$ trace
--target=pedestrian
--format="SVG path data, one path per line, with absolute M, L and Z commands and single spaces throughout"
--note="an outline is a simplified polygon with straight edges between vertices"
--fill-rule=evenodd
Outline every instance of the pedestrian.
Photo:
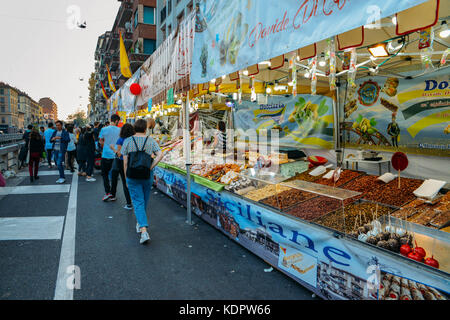
M 48 162 L 49 168 L 52 168 L 52 151 L 53 145 L 51 141 L 50 141 L 52 136 L 55 131 L 54 128 L 53 130 L 54 125 L 51 121 L 48 125 L 48 129 L 44 132 L 45 145 L 46 155 Z
M 45 135 L 44 137 L 45 128 L 43 126 L 40 126 L 39 130 L 40 128 L 39 134 L 41 135 L 42 141 L 44 144 L 45 142 Z M 45 160 L 45 152 L 43 152 L 41 157 L 40 162 L 44 162 Z M 44 149 L 45 151 L 45 147 L 44 145 Z
M 50 140 L 53 144 L 52 151 L 54 154 L 55 161 L 59 171 L 59 178 L 55 183 L 61 184 L 65 182 L 65 178 L 64 169 L 63 163 L 65 158 L 65 154 L 67 150 L 68 143 L 70 142 L 70 138 L 69 134 L 63 127 L 63 122 L 59 120 L 56 123 L 56 130 L 53 134 Z
M 144 119 L 140 119 L 135 122 L 134 128 L 136 132 L 134 136 L 128 138 L 124 141 L 121 152 L 124 158 L 124 166 L 125 176 L 132 201 L 135 215 L 137 220 L 136 231 L 141 233 L 140 243 L 142 244 L 151 239 L 148 233 L 148 222 L 146 209 L 149 201 L 151 184 L 150 179 L 150 173 L 162 158 L 163 154 L 155 140 L 152 137 L 146 136 L 147 123 Z M 136 167 L 136 162 L 143 163 L 141 167 Z M 153 152 L 157 156 L 151 162 Z M 137 169 L 141 169 L 139 174 L 136 173 Z
M 76 151 L 76 137 L 73 131 L 73 127 L 74 126 L 70 125 L 66 127 L 69 134 L 70 140 L 67 149 L 68 158 L 67 162 L 68 168 L 73 174 L 74 170 L 74 163 L 76 156 L 77 152 Z
M 81 176 L 86 176 L 86 182 L 92 182 L 97 181 L 92 176 L 94 164 L 95 152 L 95 141 L 94 134 L 90 125 L 88 125 L 82 129 L 79 137 L 77 149 L 77 160 L 79 164 L 78 175 Z
M 103 179 L 105 194 L 101 200 L 106 201 L 114 196 L 111 193 L 110 177 L 110 173 L 115 155 L 114 151 L 111 149 L 110 145 L 115 144 L 120 136 L 120 129 L 118 126 L 120 119 L 119 115 L 113 114 L 111 117 L 111 125 L 108 126 L 101 129 L 99 136 L 99 143 L 102 148 L 101 171 Z
M 39 179 L 38 172 L 40 160 L 44 151 L 44 143 L 42 138 L 40 134 L 36 129 L 32 129 L 30 134 L 28 147 L 30 156 L 28 165 L 29 169 L 30 178 L 30 182 Z M 32 170 L 34 166 L 34 171 Z
M 94 122 L 94 127 L 93 131 L 96 143 L 98 141 L 99 137 L 100 129 L 101 131 L 100 123 L 101 122 L 98 121 Z
M 113 165 L 112 170 L 112 179 L 111 194 L 114 196 L 108 200 L 111 201 L 116 201 L 116 193 L 118 181 L 119 174 L 122 181 L 122 185 L 126 200 L 126 205 L 123 207 L 128 210 L 132 210 L 132 204 L 128 188 L 127 189 L 123 164 L 123 157 L 121 151 L 122 146 L 125 139 L 134 135 L 135 131 L 133 125 L 126 123 L 122 126 L 120 132 L 120 136 L 116 143 L 117 148 L 113 145 L 110 146 L 116 154 Z
M 31 124 L 27 126 L 27 129 L 23 135 L 22 138 L 25 142 L 25 144 L 21 149 L 19 155 L 20 164 L 19 165 L 19 170 L 24 167 L 29 161 L 29 145 L 30 135 L 33 128 L 33 126 Z

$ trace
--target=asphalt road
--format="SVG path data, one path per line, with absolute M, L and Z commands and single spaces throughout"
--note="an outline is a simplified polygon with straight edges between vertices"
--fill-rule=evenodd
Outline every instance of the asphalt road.
M 270 266 L 261 259 L 194 215 L 192 227 L 185 223 L 186 210 L 174 201 L 156 190 L 152 191 L 149 209 L 151 242 L 146 245 L 139 245 L 139 236 L 135 230 L 136 221 L 133 212 L 123 209 L 125 202 L 120 182 L 117 202 L 102 202 L 103 186 L 101 178 L 96 170 L 97 182 L 89 183 L 75 177 L 67 176 L 66 187 L 45 192 L 47 187 L 55 185 L 56 175 L 43 176 L 34 183 L 37 194 L 29 194 L 30 190 L 22 187 L 31 185 L 27 176 L 8 181 L 19 186 L 0 198 L 0 299 L 45 299 L 104 300 L 176 299 L 263 300 L 312 300 L 312 293 L 275 269 L 271 272 L 264 272 Z M 71 275 L 66 266 L 74 264 L 76 289 L 67 292 L 66 281 Z M 49 170 L 45 164 L 40 170 Z

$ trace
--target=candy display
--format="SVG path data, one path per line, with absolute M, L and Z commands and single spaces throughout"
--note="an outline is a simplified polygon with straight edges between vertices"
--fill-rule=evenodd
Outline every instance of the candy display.
M 242 177 L 232 182 L 227 186 L 225 188 L 226 190 L 239 194 L 243 194 L 252 190 L 255 190 L 254 182 L 248 178 Z
M 310 169 L 306 171 L 295 175 L 286 181 L 288 181 L 301 180 L 310 182 L 314 182 L 321 178 L 325 173 L 321 175 L 317 176 L 313 176 L 309 174 L 313 169 Z
M 378 300 L 448 300 L 445 296 L 435 289 L 431 287 L 425 285 L 408 279 L 386 273 L 382 275 L 382 279 L 380 285 L 378 296 Z
M 367 192 L 363 197 L 364 199 L 395 206 L 399 207 L 408 202 L 416 198 L 412 192 L 419 187 L 424 180 L 406 178 L 402 178 L 401 187 L 399 190 L 398 186 L 398 182 L 394 180 L 383 186 L 371 191 Z
M 393 211 L 391 208 L 367 202 L 356 202 L 345 207 L 343 211 L 340 209 L 321 217 L 314 221 L 314 222 L 339 231 L 347 233 L 356 232 L 361 227 L 365 228 L 365 232 L 371 231 L 372 227 L 367 224 L 376 219 L 376 216 L 380 217 Z

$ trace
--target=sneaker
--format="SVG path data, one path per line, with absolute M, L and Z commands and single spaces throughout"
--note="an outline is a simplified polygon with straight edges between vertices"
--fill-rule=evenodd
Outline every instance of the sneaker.
M 115 201 L 118 199 L 114 196 L 112 196 L 106 201 Z
M 137 233 L 141 233 L 139 224 L 137 222 L 136 227 L 136 231 Z
M 63 184 L 66 180 L 63 178 L 61 178 L 57 180 L 56 183 L 59 184 Z
M 140 244 L 144 244 L 146 242 L 150 240 L 150 236 L 149 236 L 148 232 L 143 232 L 142 234 L 141 232 Z
M 97 179 L 90 177 L 92 178 L 86 178 L 86 181 L 89 182 L 95 182 L 96 180 Z
M 102 199 L 103 201 L 107 201 L 108 199 L 112 197 L 112 194 L 108 193 L 107 195 L 106 193 Z
M 127 203 L 124 207 L 124 209 L 128 210 L 132 210 L 133 209 L 132 205 L 128 204 Z

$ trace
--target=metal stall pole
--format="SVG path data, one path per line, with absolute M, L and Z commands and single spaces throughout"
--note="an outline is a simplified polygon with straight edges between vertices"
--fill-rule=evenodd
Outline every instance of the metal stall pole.
M 190 157 L 191 147 L 190 138 L 189 123 L 190 107 L 189 109 L 190 104 L 189 97 L 189 92 L 188 90 L 186 102 L 184 108 L 185 121 L 184 138 L 183 136 L 184 142 L 185 157 L 187 176 L 187 200 L 186 198 L 187 206 L 187 214 L 186 223 L 192 226 L 191 203 L 191 180 L 190 173 L 191 161 Z
M 335 92 L 335 96 L 332 100 L 333 106 L 334 130 L 334 140 L 335 138 L 334 144 L 336 156 L 336 164 L 338 167 L 342 165 L 343 159 L 343 157 L 340 140 L 340 132 L 341 134 L 340 125 L 340 109 L 339 111 L 340 105 L 340 82 L 338 79 Z

